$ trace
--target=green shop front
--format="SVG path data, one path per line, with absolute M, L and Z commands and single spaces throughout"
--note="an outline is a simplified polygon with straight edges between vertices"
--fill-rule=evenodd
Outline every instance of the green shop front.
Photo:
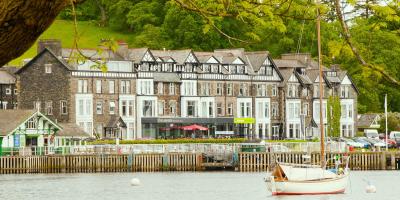
M 44 154 L 47 146 L 54 146 L 54 138 L 62 128 L 56 123 L 38 111 L 30 110 L 0 110 L 0 125 L 1 149 L 1 154 L 7 154 L 7 152 L 15 152 L 28 151 L 23 153 L 29 154 L 29 151 L 35 151 L 36 154 Z

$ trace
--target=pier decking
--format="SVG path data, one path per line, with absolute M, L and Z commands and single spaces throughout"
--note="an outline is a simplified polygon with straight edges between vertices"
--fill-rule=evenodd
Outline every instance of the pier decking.
M 166 171 L 200 171 L 218 168 L 225 169 L 235 169 L 241 172 L 259 172 L 266 171 L 274 163 L 275 158 L 281 162 L 301 164 L 305 164 L 304 153 L 284 153 L 244 152 L 242 153 L 234 153 L 222 156 L 218 159 L 209 159 L 206 155 L 198 153 L 173 153 L 159 154 L 155 153 L 129 154 L 104 154 L 82 155 L 58 155 L 36 156 L 6 156 L 0 157 L 0 174 L 39 173 L 83 173 L 116 172 L 143 172 Z M 353 170 L 398 170 L 400 163 L 400 152 L 352 152 L 347 153 L 350 157 L 349 167 Z M 319 153 L 312 153 L 308 162 L 315 164 L 319 163 Z M 342 158 L 345 153 L 327 153 L 327 160 L 338 156 Z M 218 155 L 213 156 L 218 158 Z

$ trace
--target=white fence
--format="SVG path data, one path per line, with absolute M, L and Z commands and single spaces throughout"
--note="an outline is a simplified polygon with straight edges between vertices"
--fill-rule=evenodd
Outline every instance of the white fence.
M 256 147 L 253 149 L 264 149 L 265 151 L 286 152 L 320 152 L 320 142 L 284 142 L 280 143 L 276 142 L 273 143 L 268 143 L 264 144 L 254 143 L 241 144 L 237 143 L 233 144 L 205 144 L 201 143 L 195 144 L 192 143 L 188 144 L 142 144 L 118 145 L 97 145 L 75 146 L 53 147 L 35 147 L 13 148 L 3 149 L 3 155 L 39 155 L 62 154 L 123 154 L 156 153 L 176 153 L 183 152 L 181 153 L 189 152 L 194 153 L 217 154 L 230 154 L 240 152 L 243 145 Z M 346 144 L 337 142 L 326 145 L 325 150 L 327 152 L 346 152 Z

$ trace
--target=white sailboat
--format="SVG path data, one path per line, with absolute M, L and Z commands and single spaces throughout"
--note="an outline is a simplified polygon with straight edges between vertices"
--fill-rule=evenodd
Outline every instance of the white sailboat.
M 344 169 L 340 168 L 339 160 L 335 160 L 335 169 L 331 170 L 326 170 L 326 165 L 324 147 L 324 127 L 323 120 L 320 120 L 320 126 L 321 156 L 320 160 L 322 165 L 300 164 L 277 163 L 270 176 L 265 179 L 269 191 L 274 195 L 305 195 L 328 194 L 333 194 L 344 193 L 349 181 L 349 173 L 348 164 L 349 156 L 346 160 Z M 320 119 L 323 119 L 322 100 L 323 95 L 321 50 L 320 29 L 320 14 L 317 8 L 317 24 L 318 46 L 319 83 L 320 93 Z

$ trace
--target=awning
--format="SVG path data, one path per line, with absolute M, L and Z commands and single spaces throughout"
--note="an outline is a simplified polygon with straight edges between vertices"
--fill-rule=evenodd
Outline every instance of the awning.
M 204 131 L 209 130 L 207 129 L 209 128 L 205 127 L 195 124 L 187 126 L 185 126 L 181 127 L 182 130 L 190 131 L 199 130 Z

